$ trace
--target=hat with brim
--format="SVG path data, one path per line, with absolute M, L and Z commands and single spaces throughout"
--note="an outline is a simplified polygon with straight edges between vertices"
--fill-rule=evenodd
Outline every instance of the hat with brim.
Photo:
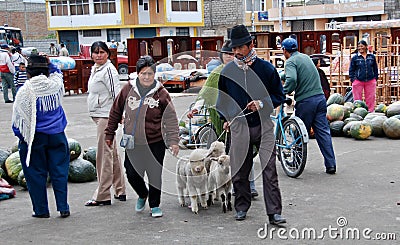
M 9 48 L 9 45 L 7 44 L 2 44 L 1 43 L 0 48 L 5 49 Z
M 250 42 L 255 38 L 251 36 L 247 29 L 244 25 L 237 25 L 232 28 L 230 35 L 231 43 L 229 46 L 231 48 L 238 47 Z
M 230 48 L 231 40 L 227 39 L 229 40 L 226 40 L 225 44 L 223 45 L 221 49 L 221 53 L 233 53 L 232 48 L 231 46 Z

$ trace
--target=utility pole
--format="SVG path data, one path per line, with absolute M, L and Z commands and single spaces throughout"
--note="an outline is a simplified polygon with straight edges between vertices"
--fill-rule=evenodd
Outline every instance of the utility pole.
M 251 22 L 252 32 L 255 32 L 255 9 L 254 4 L 255 6 L 255 2 L 256 1 L 252 0 L 252 7 L 251 5 L 252 9 L 251 18 Z
M 282 5 L 283 4 L 282 0 L 278 0 L 278 3 L 279 7 L 278 5 L 279 17 L 279 32 L 283 32 L 283 15 L 282 10 L 283 12 Z

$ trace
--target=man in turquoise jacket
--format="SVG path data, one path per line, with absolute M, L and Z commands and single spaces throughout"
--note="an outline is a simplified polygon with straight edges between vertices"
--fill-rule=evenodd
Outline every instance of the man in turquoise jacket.
M 309 133 L 312 126 L 315 133 L 315 137 L 324 158 L 324 162 L 326 169 L 326 173 L 331 174 L 335 174 L 336 170 L 336 163 L 329 126 L 326 116 L 327 109 L 325 97 L 321 86 L 318 72 L 310 57 L 297 51 L 297 41 L 292 38 L 287 38 L 282 43 L 283 52 L 286 59 L 285 66 L 285 73 L 284 77 L 285 83 L 283 88 L 286 95 L 295 92 L 294 97 L 296 102 L 295 107 L 295 115 L 302 119 Z

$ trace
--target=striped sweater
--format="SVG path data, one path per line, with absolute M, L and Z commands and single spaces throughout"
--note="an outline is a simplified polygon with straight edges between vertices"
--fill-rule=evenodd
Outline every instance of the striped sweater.
M 26 71 L 17 71 L 16 73 L 15 71 L 14 78 L 14 82 L 15 86 L 19 88 L 19 87 L 23 86 L 26 81 L 28 80 Z

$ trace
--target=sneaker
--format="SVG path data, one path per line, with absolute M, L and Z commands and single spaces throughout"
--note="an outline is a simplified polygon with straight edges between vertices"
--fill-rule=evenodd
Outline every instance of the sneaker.
M 158 217 L 162 217 L 163 215 L 162 210 L 158 207 L 153 207 L 155 208 L 151 208 L 151 213 L 152 217 L 156 218 Z
M 141 198 L 139 197 L 136 203 L 135 211 L 138 212 L 142 212 L 145 208 L 145 206 L 146 198 Z

